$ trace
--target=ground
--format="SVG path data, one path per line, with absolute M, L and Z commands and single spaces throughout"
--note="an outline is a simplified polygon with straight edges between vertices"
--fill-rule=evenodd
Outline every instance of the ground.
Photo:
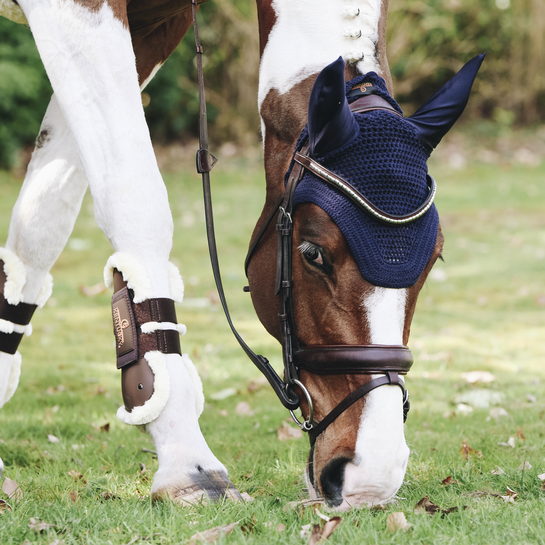
M 184 543 L 198 531 L 241 521 L 231 535 L 221 537 L 219 543 L 307 543 L 302 526 L 324 522 L 311 508 L 301 513 L 285 505 L 307 497 L 302 476 L 308 447 L 306 438 L 279 441 L 277 431 L 289 416 L 238 347 L 217 304 L 206 246 L 199 176 L 193 173 L 193 160 L 172 150 L 159 153 L 175 220 L 173 260 L 180 268 L 186 284 L 186 301 L 178 310 L 179 320 L 188 326 L 182 349 L 190 353 L 203 378 L 207 402 L 200 424 L 213 451 L 226 465 L 235 486 L 255 499 L 251 502 L 180 508 L 168 502 L 152 504 L 149 497 L 152 475 L 157 466 L 149 436 L 116 420 L 115 412 L 121 403 L 118 372 L 115 368 L 108 293 L 88 291 L 102 281 L 102 268 L 112 250 L 93 220 L 92 200 L 87 196 L 72 238 L 53 271 L 55 282 L 53 299 L 33 318 L 34 335 L 22 343 L 23 377 L 13 400 L 0 411 L 0 454 L 6 465 L 4 475 L 19 484 L 23 499 L 0 494 L 13 508 L 0 515 L 1 544 L 64 542 L 70 544 Z M 344 515 L 329 543 L 426 543 L 431 544 L 544 543 L 545 495 L 538 475 L 545 473 L 545 350 L 545 217 L 543 213 L 545 168 L 541 148 L 531 147 L 545 140 L 544 130 L 493 138 L 491 127 L 460 130 L 429 165 L 438 183 L 437 203 L 446 240 L 443 261 L 437 264 L 421 295 L 412 328 L 410 345 L 416 360 L 408 379 L 412 408 L 405 428 L 411 456 L 405 481 L 395 502 L 383 510 L 358 510 Z M 236 324 L 253 349 L 280 365 L 280 349 L 258 323 L 244 287 L 243 260 L 249 237 L 264 198 L 264 180 L 258 151 L 227 157 L 234 149 L 226 147 L 212 176 L 220 257 L 227 295 Z M 0 171 L 0 238 L 4 240 L 21 179 Z M 459 507 L 449 514 L 415 514 L 414 507 L 425 496 L 444 509 Z M 387 517 L 402 511 L 412 528 L 391 533 L 387 528 Z M 471 384 L 463 373 L 487 370 L 496 380 Z M 52 525 L 41 534 L 33 530 L 31 519 Z

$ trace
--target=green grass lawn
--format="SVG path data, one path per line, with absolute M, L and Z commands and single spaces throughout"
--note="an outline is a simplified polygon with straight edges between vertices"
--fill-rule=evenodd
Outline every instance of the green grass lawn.
M 4 476 L 17 481 L 25 497 L 8 501 L 14 509 L 0 514 L 0 544 L 63 542 L 69 544 L 183 543 L 198 531 L 240 520 L 233 533 L 220 539 L 219 543 L 308 543 L 308 537 L 299 536 L 303 525 L 321 522 L 314 512 L 283 511 L 287 502 L 305 498 L 303 470 L 308 448 L 306 438 L 280 442 L 276 432 L 288 415 L 267 385 L 250 392 L 247 385 L 260 376 L 238 347 L 213 296 L 214 288 L 206 245 L 200 181 L 190 160 L 180 162 L 175 172 L 164 171 L 175 222 L 175 236 L 172 260 L 180 267 L 186 286 L 186 301 L 178 309 L 179 320 L 189 327 L 182 344 L 200 371 L 207 401 L 200 425 L 213 451 L 225 464 L 236 487 L 255 498 L 254 502 L 180 507 L 167 502 L 152 504 L 148 496 L 155 467 L 150 437 L 116 420 L 115 412 L 121 404 L 119 373 L 116 369 L 108 292 L 87 298 L 79 289 L 102 282 L 102 269 L 112 249 L 94 222 L 92 200 L 87 196 L 69 244 L 52 271 L 55 283 L 53 298 L 33 319 L 34 335 L 22 342 L 23 372 L 18 392 L 0 413 L 0 455 L 6 465 Z M 437 203 L 446 240 L 443 256 L 421 294 L 410 337 L 415 363 L 408 379 L 412 406 L 405 432 L 412 451 L 406 476 L 397 501 L 383 510 L 359 509 L 342 515 L 343 522 L 328 541 L 332 543 L 407 543 L 446 544 L 545 543 L 545 496 L 538 475 L 545 472 L 545 217 L 545 164 L 536 167 L 487 164 L 471 161 L 458 170 L 434 160 L 429 169 L 439 184 Z M 213 173 L 216 222 L 225 287 L 235 322 L 250 345 L 279 366 L 280 349 L 259 324 L 244 286 L 243 260 L 251 232 L 264 200 L 264 176 L 258 158 L 224 159 Z M 6 240 L 10 211 L 22 182 L 0 171 L 0 243 Z M 442 515 L 414 514 L 415 504 L 426 495 L 443 509 L 458 506 L 458 511 Z M 389 513 L 403 511 L 412 529 L 390 533 L 385 526 Z M 471 385 L 460 375 L 475 370 L 493 372 L 495 382 Z M 474 397 L 496 393 L 497 405 L 480 409 Z M 30 517 L 53 526 L 40 535 L 28 527 Z M 254 410 L 252 416 L 238 416 L 234 408 L 243 400 Z M 237 394 L 215 402 L 212 394 L 233 387 Z M 459 452 L 464 441 L 473 449 L 466 460 Z M 514 501 L 505 502 L 508 487 L 518 494 Z M 502 407 L 507 415 L 494 417 L 489 413 Z M 58 444 L 47 441 L 50 433 L 59 439 Z M 515 447 L 500 446 L 512 437 Z M 498 465 L 505 473 L 492 475 Z M 532 468 L 519 469 L 526 460 Z

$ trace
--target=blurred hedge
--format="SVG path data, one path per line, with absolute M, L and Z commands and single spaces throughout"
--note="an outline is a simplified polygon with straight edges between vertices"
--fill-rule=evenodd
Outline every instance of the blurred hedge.
M 388 31 L 388 52 L 397 98 L 409 114 L 413 111 L 475 54 L 486 51 L 487 55 L 474 89 L 469 107 L 470 115 L 526 124 L 545 121 L 545 0 L 390 0 Z M 217 142 L 235 141 L 241 144 L 256 142 L 259 137 L 259 121 L 256 104 L 259 59 L 256 8 L 253 0 L 218 0 L 205 4 L 199 12 L 201 39 L 205 49 L 205 72 L 212 138 Z M 33 143 L 51 92 L 28 29 L 0 17 L 0 166 L 9 167 L 13 165 L 16 150 Z M 197 135 L 198 100 L 191 31 L 146 90 L 146 114 L 153 139 L 166 143 Z

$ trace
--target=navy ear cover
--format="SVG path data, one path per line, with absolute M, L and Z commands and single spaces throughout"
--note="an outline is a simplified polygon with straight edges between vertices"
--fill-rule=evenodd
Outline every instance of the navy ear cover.
M 310 156 L 322 156 L 352 141 L 358 137 L 360 132 L 359 126 L 350 110 L 346 97 L 344 73 L 345 65 L 343 60 L 341 57 L 323 69 L 316 79 L 310 96 L 308 114 L 308 125 L 310 149 Z
M 428 148 L 430 153 L 459 118 L 468 102 L 470 91 L 478 71 L 486 54 L 481 54 L 466 63 L 463 68 L 411 116 L 405 119 L 415 127 L 419 138 Z

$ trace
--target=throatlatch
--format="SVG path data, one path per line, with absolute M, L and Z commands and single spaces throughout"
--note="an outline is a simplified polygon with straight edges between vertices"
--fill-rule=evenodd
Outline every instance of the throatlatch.
M 138 279 L 134 283 L 137 268 L 126 255 L 116 254 L 109 259 L 105 272 L 105 277 L 110 274 L 110 286 L 113 280 L 112 315 L 117 357 L 117 368 L 122 370 L 122 393 L 124 404 L 118 411 L 117 416 L 125 423 L 135 425 L 149 423 L 158 416 L 165 406 L 169 396 L 170 383 L 165 354 L 177 354 L 181 356 L 180 334 L 185 333 L 185 326 L 177 324 L 174 300 L 167 298 L 142 298 L 147 291 L 146 286 L 138 285 Z M 181 283 L 177 269 L 173 275 Z

